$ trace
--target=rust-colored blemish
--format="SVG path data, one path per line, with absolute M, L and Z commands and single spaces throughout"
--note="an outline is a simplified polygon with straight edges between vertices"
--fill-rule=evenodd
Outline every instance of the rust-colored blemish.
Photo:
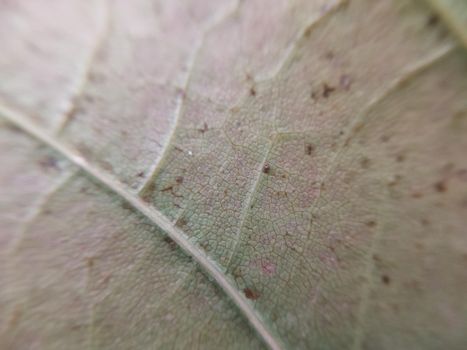
M 247 287 L 243 289 L 243 291 L 247 299 L 256 300 L 260 297 L 260 293 L 251 289 Z

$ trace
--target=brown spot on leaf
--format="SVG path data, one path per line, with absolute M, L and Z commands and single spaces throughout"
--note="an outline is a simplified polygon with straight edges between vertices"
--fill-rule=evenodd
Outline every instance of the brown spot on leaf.
M 85 144 L 83 143 L 82 143 L 76 147 L 81 156 L 87 159 L 92 158 L 93 154 L 93 153 L 92 149 Z
M 328 60 L 332 60 L 334 58 L 334 54 L 333 52 L 329 50 L 329 52 L 328 50 L 325 54 L 325 58 Z
M 175 178 L 177 184 L 182 184 L 184 179 L 183 176 L 177 176 L 176 179 Z
M 175 190 L 174 185 L 170 185 L 166 187 L 162 189 L 161 188 L 161 192 L 168 192 L 173 196 L 177 198 L 182 198 L 183 196 L 176 193 Z
M 249 92 L 251 96 L 256 96 L 256 89 L 253 87 L 251 87 Z
M 234 279 L 238 279 L 243 277 L 243 275 L 241 269 L 242 268 L 236 268 L 232 273 L 232 274 L 234 278 Z
M 382 135 L 381 137 L 381 141 L 384 143 L 389 141 L 391 137 L 387 135 Z
M 324 83 L 323 86 L 322 96 L 325 98 L 328 98 L 331 94 L 333 92 L 337 89 L 336 88 L 328 85 L 327 83 Z
M 161 188 L 161 192 L 168 192 L 173 190 L 173 185 L 171 185 L 166 187 L 162 189 Z
M 369 158 L 365 157 L 362 160 L 361 158 L 360 164 L 363 169 L 368 169 L 370 165 L 371 162 Z
M 265 174 L 269 174 L 270 172 L 270 165 L 266 163 L 266 164 L 263 165 L 262 172 Z
M 124 210 L 131 210 L 134 208 L 126 201 L 122 201 L 121 206 Z
M 424 246 L 423 243 L 419 242 L 417 242 L 414 244 L 416 249 L 420 251 L 424 250 Z
M 148 203 L 150 202 L 153 194 L 156 189 L 156 185 L 154 182 L 150 182 L 144 190 L 141 196 L 142 200 Z
M 361 122 L 359 123 L 353 128 L 353 132 L 356 133 L 360 132 L 363 128 L 365 125 L 365 124 Z
M 88 269 L 92 269 L 94 265 L 94 258 L 92 257 L 90 257 L 86 259 L 86 262 Z
M 405 159 L 405 155 L 403 154 L 398 154 L 396 157 L 396 161 L 399 162 L 399 163 L 404 161 Z
M 309 143 L 305 144 L 305 154 L 307 155 L 311 155 L 313 153 L 314 149 L 314 145 L 310 144 L 312 143 Z
M 439 22 L 439 16 L 437 14 L 433 14 L 429 16 L 426 23 L 428 25 L 426 26 L 432 27 L 436 26 Z
M 163 240 L 164 240 L 164 242 L 168 244 L 168 245 L 171 250 L 175 250 L 177 248 L 177 244 L 173 239 L 168 236 L 165 236 Z
M 434 184 L 435 191 L 436 190 L 438 192 L 446 192 L 447 190 L 447 186 L 445 182 L 446 181 L 440 181 Z
M 203 134 L 209 130 L 208 126 L 206 122 L 204 122 L 203 125 L 203 127 L 197 130 L 200 132 L 203 133 Z
M 286 191 L 277 191 L 276 194 L 279 197 L 288 197 L 288 192 Z
M 248 288 L 244 288 L 243 291 L 247 299 L 255 300 L 259 298 L 260 297 L 260 293 L 251 289 L 247 287 Z
M 183 227 L 187 225 L 188 223 L 187 219 L 183 217 L 180 218 L 176 221 L 175 226 L 179 227 Z
M 376 226 L 376 222 L 372 220 L 368 221 L 367 220 L 366 225 L 369 227 L 374 227 Z
M 382 275 L 381 278 L 382 282 L 387 285 L 389 285 L 391 281 L 389 276 L 387 275 Z
M 142 178 L 144 177 L 145 173 L 144 171 L 141 171 L 137 173 L 136 176 Z
M 204 251 L 209 252 L 210 250 L 210 246 L 208 242 L 204 242 L 200 243 L 200 246 Z
M 103 160 L 101 161 L 102 167 L 103 169 L 109 172 L 113 172 L 114 171 L 113 167 L 111 163 L 105 160 Z

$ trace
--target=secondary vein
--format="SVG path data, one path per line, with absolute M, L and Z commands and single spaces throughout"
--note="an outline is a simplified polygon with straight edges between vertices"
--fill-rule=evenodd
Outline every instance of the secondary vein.
M 155 208 L 150 206 L 140 198 L 128 190 L 124 184 L 100 170 L 78 154 L 70 147 L 55 138 L 30 121 L 29 118 L 19 111 L 13 109 L 4 104 L 0 104 L 0 115 L 14 125 L 18 127 L 28 134 L 49 146 L 71 162 L 75 164 L 79 167 L 88 175 L 95 179 L 109 190 L 116 194 L 127 202 L 135 209 L 164 231 L 180 246 L 183 251 L 194 259 L 205 271 L 209 275 L 215 280 L 218 285 L 233 301 L 255 330 L 268 346 L 271 350 L 279 350 L 283 348 L 280 341 L 267 327 L 263 319 L 253 308 L 253 307 L 239 291 L 235 288 L 233 283 L 225 276 L 220 268 L 208 256 L 189 241 L 184 233 L 175 226 L 168 218 Z

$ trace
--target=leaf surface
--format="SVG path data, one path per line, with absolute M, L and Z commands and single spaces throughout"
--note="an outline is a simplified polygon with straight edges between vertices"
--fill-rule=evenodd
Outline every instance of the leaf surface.
M 255 349 L 463 349 L 467 343 L 467 221 L 467 68 L 462 1 L 309 1 L 113 1 L 43 0 L 0 2 L 0 38 L 5 52 L 0 59 L 1 136 L 0 209 L 0 347 L 11 349 L 36 348 Z

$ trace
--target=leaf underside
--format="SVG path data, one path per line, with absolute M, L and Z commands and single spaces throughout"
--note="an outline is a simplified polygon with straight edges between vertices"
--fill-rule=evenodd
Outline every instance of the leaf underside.
M 467 347 L 467 104 L 466 7 L 462 0 L 348 0 L 267 0 L 103 1 L 22 0 L 0 2 L 0 163 L 0 349 L 14 349 L 386 349 L 463 349 Z

